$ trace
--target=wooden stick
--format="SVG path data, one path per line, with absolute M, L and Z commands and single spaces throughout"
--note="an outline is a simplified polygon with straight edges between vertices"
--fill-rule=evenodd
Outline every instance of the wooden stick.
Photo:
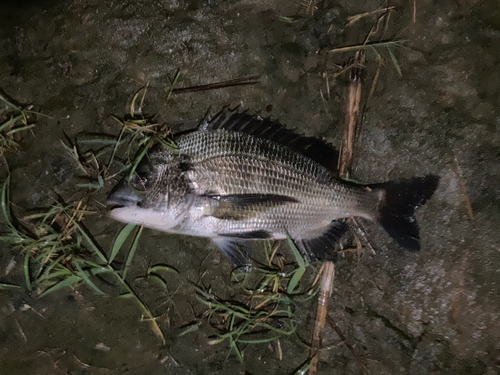
M 328 300 L 332 293 L 335 270 L 334 263 L 330 261 L 326 261 L 322 267 L 322 279 L 320 287 L 316 317 L 311 346 L 311 360 L 308 375 L 315 375 L 317 372 L 317 365 L 319 358 L 319 351 L 322 341 L 322 335 L 326 320 L 326 317 L 328 309 Z
M 353 156 L 361 124 L 360 116 L 362 76 L 364 72 L 364 51 L 359 51 L 355 54 L 353 67 L 351 69 L 349 79 L 349 84 L 346 91 L 346 95 L 344 111 L 344 125 L 338 164 L 339 174 L 340 178 L 349 178 L 350 171 L 353 164 Z M 311 351 L 310 355 L 311 359 L 308 375 L 316 375 L 319 358 L 319 350 L 321 346 L 322 336 L 328 310 L 328 300 L 333 290 L 334 270 L 335 272 L 334 263 L 330 261 L 325 261 L 322 267 L 322 278 L 318 301 L 317 311 L 311 346 Z M 357 226 L 357 222 L 354 221 L 350 223 Z M 363 372 L 366 369 L 362 365 Z
M 362 75 L 364 70 L 363 64 L 365 60 L 363 51 L 358 51 L 355 56 L 353 66 L 350 71 L 349 82 L 346 92 L 346 98 L 344 110 L 344 125 L 338 164 L 339 173 L 339 177 L 344 178 L 349 178 L 351 169 L 353 162 L 353 154 L 360 125 L 360 119 Z

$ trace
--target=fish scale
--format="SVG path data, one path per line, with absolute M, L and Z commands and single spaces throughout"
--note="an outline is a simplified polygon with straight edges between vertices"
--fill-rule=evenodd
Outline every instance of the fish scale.
M 244 220 L 219 220 L 212 217 L 196 218 L 198 227 L 215 227 L 217 232 L 226 234 L 247 232 L 255 228 L 265 228 L 273 234 L 271 238 L 284 238 L 287 234 L 297 239 L 306 238 L 311 231 L 318 232 L 326 231 L 332 220 L 352 215 L 373 217 L 376 207 L 378 198 L 363 188 L 340 182 L 326 168 L 299 154 L 292 152 L 286 147 L 267 140 L 254 137 L 241 133 L 220 129 L 214 132 L 202 131 L 189 133 L 178 138 L 176 144 L 183 154 L 189 155 L 190 169 L 187 173 L 196 194 L 203 195 L 208 193 L 216 195 L 240 195 L 257 193 L 266 194 L 276 194 L 296 198 L 299 202 L 270 208 Z M 184 227 L 195 226 L 194 220 L 185 220 Z M 256 207 L 242 208 L 252 212 Z M 157 184 L 166 185 L 165 181 L 159 180 Z M 262 202 L 259 206 L 266 206 L 267 202 Z M 184 231 L 183 226 L 177 229 Z

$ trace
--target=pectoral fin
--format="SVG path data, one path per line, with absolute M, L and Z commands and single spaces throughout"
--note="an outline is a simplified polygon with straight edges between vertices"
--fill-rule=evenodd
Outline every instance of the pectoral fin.
M 209 196 L 213 199 L 211 216 L 225 220 L 243 220 L 249 218 L 254 217 L 260 213 L 264 212 L 271 208 L 291 203 L 296 203 L 299 201 L 292 197 L 274 194 L 239 194 L 237 195 L 215 195 Z
M 248 242 L 244 240 L 238 238 L 226 237 L 216 237 L 212 239 L 217 246 L 221 252 L 230 262 L 234 264 L 236 268 L 246 271 L 250 269 L 251 265 L 250 258 L 250 248 Z

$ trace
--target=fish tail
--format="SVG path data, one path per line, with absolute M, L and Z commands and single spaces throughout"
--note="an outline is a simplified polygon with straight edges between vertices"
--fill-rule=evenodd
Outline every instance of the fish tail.
M 381 198 L 378 205 L 377 220 L 391 237 L 402 247 L 415 251 L 420 249 L 419 228 L 414 215 L 415 209 L 423 205 L 432 196 L 438 185 L 440 177 L 433 175 L 415 178 L 400 182 L 369 185 L 371 189 L 377 190 Z

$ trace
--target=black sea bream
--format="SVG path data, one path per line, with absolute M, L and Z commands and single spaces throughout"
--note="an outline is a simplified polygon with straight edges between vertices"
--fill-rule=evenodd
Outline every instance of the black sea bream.
M 109 196 L 109 203 L 115 205 L 109 216 L 119 221 L 137 224 L 167 232 L 212 238 L 224 255 L 237 266 L 245 266 L 248 262 L 246 241 L 251 240 L 292 238 L 305 258 L 330 258 L 334 252 L 334 245 L 347 230 L 347 226 L 341 219 L 352 217 L 361 217 L 377 222 L 403 247 L 413 250 L 420 249 L 419 232 L 413 211 L 429 199 L 437 187 L 439 178 L 435 176 L 427 176 L 396 183 L 361 185 L 339 179 L 335 173 L 337 153 L 331 146 L 315 138 L 299 136 L 281 125 L 262 118 L 235 111 L 223 110 L 210 121 L 204 121 L 196 130 L 173 137 L 178 150 L 157 146 L 144 158 L 133 177 L 117 186 Z

